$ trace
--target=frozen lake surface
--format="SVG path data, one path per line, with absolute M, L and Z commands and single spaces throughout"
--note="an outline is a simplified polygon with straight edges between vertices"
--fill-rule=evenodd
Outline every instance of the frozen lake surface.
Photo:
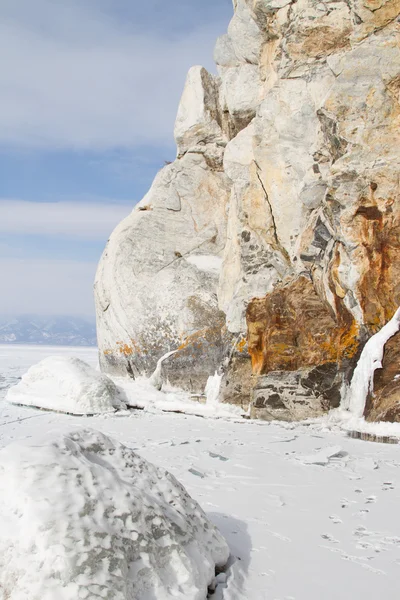
M 365 442 L 348 438 L 344 432 L 329 430 L 321 425 L 268 424 L 259 422 L 206 419 L 187 415 L 135 410 L 123 416 L 77 417 L 13 406 L 4 402 L 5 393 L 31 365 L 50 355 L 64 354 L 79 357 L 93 366 L 97 365 L 97 349 L 21 346 L 0 346 L 0 447 L 16 440 L 29 438 L 34 435 L 89 427 L 102 431 L 134 449 L 145 458 L 173 473 L 201 505 L 226 538 L 235 558 L 224 600 L 371 600 L 380 597 L 390 600 L 398 599 L 400 568 L 400 522 L 398 515 L 400 496 L 400 446 Z

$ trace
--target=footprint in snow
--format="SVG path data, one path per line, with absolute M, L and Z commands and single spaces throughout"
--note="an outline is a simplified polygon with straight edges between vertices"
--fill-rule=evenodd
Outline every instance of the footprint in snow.
M 269 534 L 278 539 L 285 542 L 291 542 L 292 540 L 290 538 L 283 535 L 278 532 L 273 531 L 271 530 L 267 530 Z
M 195 469 L 191 468 L 188 471 L 192 474 L 196 476 L 201 478 L 205 478 L 206 476 L 205 474 Z
M 395 489 L 392 483 L 393 482 L 384 482 L 383 484 L 382 491 L 386 491 Z
M 209 451 L 209 455 L 211 458 L 218 459 L 221 461 L 225 462 L 229 460 L 228 458 L 222 455 L 216 453 L 210 452 Z
M 327 546 L 320 546 L 332 552 L 339 554 L 342 559 L 348 561 L 352 562 L 365 569 L 376 574 L 381 575 L 387 575 L 384 571 L 374 568 L 364 562 L 367 560 L 371 560 L 371 557 L 360 557 L 349 555 L 339 548 L 334 548 Z
M 335 524 L 341 524 L 342 522 L 342 521 L 339 517 L 335 515 L 332 515 L 328 518 Z
M 400 546 L 400 537 L 394 536 L 386 536 L 382 538 L 382 540 L 384 543 L 393 545 Z
M 352 500 L 351 501 L 346 498 L 342 498 L 341 501 L 341 508 L 347 508 L 351 505 L 349 504 L 356 504 L 356 501 Z
M 340 542 L 334 538 L 334 537 L 329 534 L 321 534 L 321 537 L 326 540 L 334 544 L 338 544 Z
M 377 501 L 377 497 L 375 495 L 371 495 L 366 498 L 365 503 L 368 504 L 376 503 Z
M 359 541 L 358 543 L 357 541 L 356 547 L 357 549 L 366 550 L 370 550 L 374 548 L 373 544 L 372 544 L 369 542 L 363 542 Z
M 361 526 L 357 528 L 356 528 L 353 534 L 356 537 L 362 538 L 360 537 L 368 537 L 370 534 L 366 528 Z

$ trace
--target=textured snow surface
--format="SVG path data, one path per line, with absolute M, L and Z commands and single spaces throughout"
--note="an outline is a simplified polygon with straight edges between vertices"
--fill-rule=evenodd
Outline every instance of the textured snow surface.
M 173 476 L 143 459 L 130 449 L 98 432 L 82 429 L 45 442 L 13 443 L 0 451 L 0 598 L 12 600 L 75 600 L 79 598 L 105 598 L 111 600 L 191 599 L 204 600 L 209 586 L 215 578 L 215 566 L 223 567 L 228 560 L 229 550 L 225 541 L 197 504 Z
M 194 416 L 135 410 L 124 416 L 122 412 L 94 417 L 90 419 L 11 405 L 2 401 L 6 388 L 32 365 L 45 356 L 45 348 L 0 347 L 0 413 L 0 447 L 38 435 L 64 434 L 72 429 L 90 427 L 99 430 L 133 449 L 146 459 L 171 472 L 202 507 L 227 540 L 235 560 L 228 571 L 227 587 L 219 586 L 213 600 L 356 600 L 398 600 L 400 567 L 400 446 L 350 439 L 342 429 L 323 420 L 311 424 L 271 423 L 198 418 Z M 98 363 L 96 351 L 76 349 L 75 354 L 94 366 Z M 97 598 L 89 591 L 89 600 Z M 59 352 L 71 353 L 70 347 Z M 160 394 L 152 387 L 152 394 Z
M 117 408 L 127 408 L 122 401 L 123 395 L 112 381 L 79 358 L 56 355 L 46 358 L 30 368 L 22 377 L 21 381 L 9 389 L 6 398 L 11 403 L 80 415 L 112 412 Z

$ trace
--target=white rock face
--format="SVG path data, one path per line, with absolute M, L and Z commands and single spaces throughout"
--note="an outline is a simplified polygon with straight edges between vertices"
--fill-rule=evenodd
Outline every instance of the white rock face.
M 97 315 L 101 366 L 117 374 L 150 374 L 155 370 L 158 359 L 169 351 L 181 348 L 181 352 L 173 356 L 162 365 L 172 383 L 181 384 L 186 377 L 182 363 L 191 365 L 192 390 L 202 390 L 208 376 L 199 360 L 197 368 L 195 356 L 201 356 L 201 346 L 191 346 L 191 341 L 211 349 L 206 357 L 207 369 L 216 369 L 222 357 L 221 342 L 224 319 L 219 310 L 216 294 L 219 272 L 215 269 L 204 269 L 197 256 L 207 255 L 207 264 L 214 265 L 221 262 L 226 236 L 225 224 L 229 189 L 228 178 L 223 172 L 209 169 L 206 158 L 200 154 L 187 153 L 183 158 L 164 168 L 157 177 L 150 191 L 128 218 L 124 220 L 111 236 L 98 270 L 95 287 L 98 308 Z
M 182 156 L 188 151 L 201 153 L 208 145 L 214 143 L 222 148 L 226 145 L 227 141 L 218 122 L 219 114 L 218 115 L 217 85 L 213 77 L 202 67 L 192 67 L 188 74 L 184 90 L 180 104 L 175 124 L 174 134 L 178 149 L 178 155 Z
M 128 448 L 98 432 L 81 429 L 50 441 L 11 444 L 0 451 L 0 597 L 5 600 L 75 600 L 79 598 L 102 598 L 110 600 L 179 599 L 205 600 L 208 586 L 214 581 L 216 566 L 223 567 L 230 556 L 227 544 L 196 503 L 173 476 L 149 463 Z
M 262 34 L 258 25 L 252 16 L 251 12 L 243 0 L 239 0 L 236 7 L 235 13 L 228 27 L 228 33 L 236 55 L 241 62 L 246 63 L 258 64 L 263 38 Z
M 53 356 L 45 359 L 30 368 L 18 384 L 8 390 L 6 400 L 11 403 L 80 415 L 95 414 L 113 412 L 117 409 L 126 408 L 124 401 L 124 395 L 108 377 L 98 372 L 80 359 L 61 356 Z
M 239 61 L 236 55 L 231 38 L 228 34 L 223 34 L 225 35 L 219 37 L 217 40 L 214 51 L 214 59 L 217 66 L 228 67 L 233 67 L 239 65 Z
M 249 402 L 258 403 L 256 414 L 268 418 L 290 413 L 291 418 L 314 416 L 338 404 L 341 384 L 349 381 L 360 345 L 391 318 L 400 302 L 400 198 L 399 179 L 400 149 L 400 58 L 398 1 L 314 2 L 310 0 L 234 0 L 234 14 L 227 33 L 216 41 L 215 54 L 219 77 L 213 77 L 198 66 L 190 71 L 179 109 L 175 131 L 179 159 L 158 175 L 152 189 L 130 218 L 114 232 L 100 264 L 96 287 L 102 368 L 149 372 L 165 352 L 179 350 L 166 364 L 165 378 L 199 393 L 220 364 L 226 370 L 219 397 L 247 408 Z M 224 261 L 219 272 L 199 268 L 198 254 Z M 293 391 L 301 389 L 312 398 L 300 411 L 294 407 Z M 286 392 L 267 393 L 269 373 L 273 388 L 278 380 L 286 381 Z M 326 323 L 329 334 L 311 333 L 316 323 Z M 307 302 L 300 297 L 307 287 Z M 259 376 L 267 388 L 259 388 Z
M 250 63 L 236 67 L 226 68 L 222 74 L 222 96 L 225 100 L 226 106 L 231 116 L 238 122 L 247 124 L 255 115 L 257 107 L 260 101 L 261 93 L 259 74 L 258 68 Z

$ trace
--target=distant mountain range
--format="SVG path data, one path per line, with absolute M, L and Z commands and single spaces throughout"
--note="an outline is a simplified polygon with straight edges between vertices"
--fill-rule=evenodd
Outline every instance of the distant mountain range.
M 52 345 L 77 346 L 97 346 L 95 322 L 77 317 L 53 317 L 33 316 L 29 316 L 5 317 L 0 317 L 0 344 L 29 344 Z

